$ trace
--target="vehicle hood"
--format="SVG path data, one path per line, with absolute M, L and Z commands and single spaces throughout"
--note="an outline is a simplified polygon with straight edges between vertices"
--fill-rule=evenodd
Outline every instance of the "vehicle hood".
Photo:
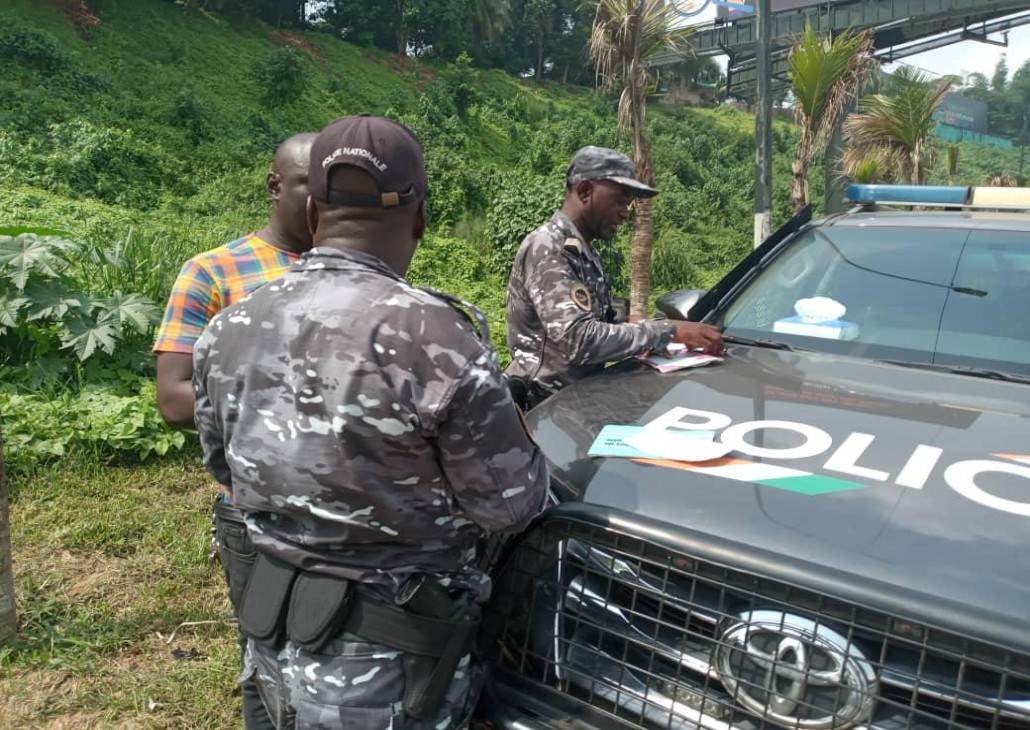
M 834 355 L 733 346 L 722 364 L 665 374 L 626 364 L 564 390 L 527 415 L 530 430 L 549 458 L 555 490 L 561 497 L 612 508 L 719 538 L 796 560 L 873 585 L 894 586 L 991 623 L 1030 632 L 1030 574 L 1030 385 L 904 367 Z M 714 440 L 744 444 L 722 460 L 697 464 L 588 457 L 587 450 L 606 424 L 647 424 L 678 407 L 720 415 L 733 425 L 716 428 Z M 682 422 L 699 425 L 712 417 L 684 411 Z M 754 426 L 759 421 L 791 422 Z

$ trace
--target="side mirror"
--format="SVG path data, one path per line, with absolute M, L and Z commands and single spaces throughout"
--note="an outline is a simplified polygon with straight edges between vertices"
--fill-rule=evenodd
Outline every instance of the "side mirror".
M 690 311 L 697 302 L 706 294 L 706 290 L 694 289 L 685 289 L 666 293 L 659 297 L 656 301 L 656 306 L 658 310 L 670 319 L 681 320 L 688 320 Z

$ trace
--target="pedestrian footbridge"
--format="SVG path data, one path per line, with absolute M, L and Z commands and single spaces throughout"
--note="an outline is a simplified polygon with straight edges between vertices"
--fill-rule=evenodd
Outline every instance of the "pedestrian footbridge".
M 964 40 L 972 39 L 1004 45 L 1005 41 L 988 40 L 988 36 L 1030 23 L 1030 3 L 1026 0 L 827 0 L 777 9 L 777 1 L 773 0 L 770 23 L 773 84 L 787 83 L 787 55 L 791 45 L 809 23 L 820 33 L 840 33 L 848 29 L 871 29 L 874 35 L 875 55 L 885 63 Z M 663 53 L 651 59 L 651 65 L 666 65 L 681 61 L 686 51 L 700 56 L 725 55 L 729 57 L 727 72 L 729 94 L 746 98 L 753 95 L 756 87 L 755 53 L 757 36 L 756 17 L 752 13 L 701 25 L 688 42 L 689 50 Z

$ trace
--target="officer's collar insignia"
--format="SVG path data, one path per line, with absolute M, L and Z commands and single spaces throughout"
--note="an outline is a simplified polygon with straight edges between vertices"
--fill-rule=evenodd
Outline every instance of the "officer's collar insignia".
M 573 285 L 570 291 L 571 297 L 577 307 L 584 311 L 592 311 L 591 295 L 589 290 L 583 283 L 578 283 Z
M 581 241 L 577 237 L 570 236 L 565 239 L 564 244 L 564 248 L 573 248 L 580 251 L 582 250 L 582 245 Z

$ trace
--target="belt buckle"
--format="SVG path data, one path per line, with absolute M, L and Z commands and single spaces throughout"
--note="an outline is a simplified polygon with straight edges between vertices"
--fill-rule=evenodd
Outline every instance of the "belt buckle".
M 425 582 L 426 578 L 424 574 L 418 574 L 407 578 L 394 598 L 395 605 L 404 606 L 409 602 L 421 588 Z

